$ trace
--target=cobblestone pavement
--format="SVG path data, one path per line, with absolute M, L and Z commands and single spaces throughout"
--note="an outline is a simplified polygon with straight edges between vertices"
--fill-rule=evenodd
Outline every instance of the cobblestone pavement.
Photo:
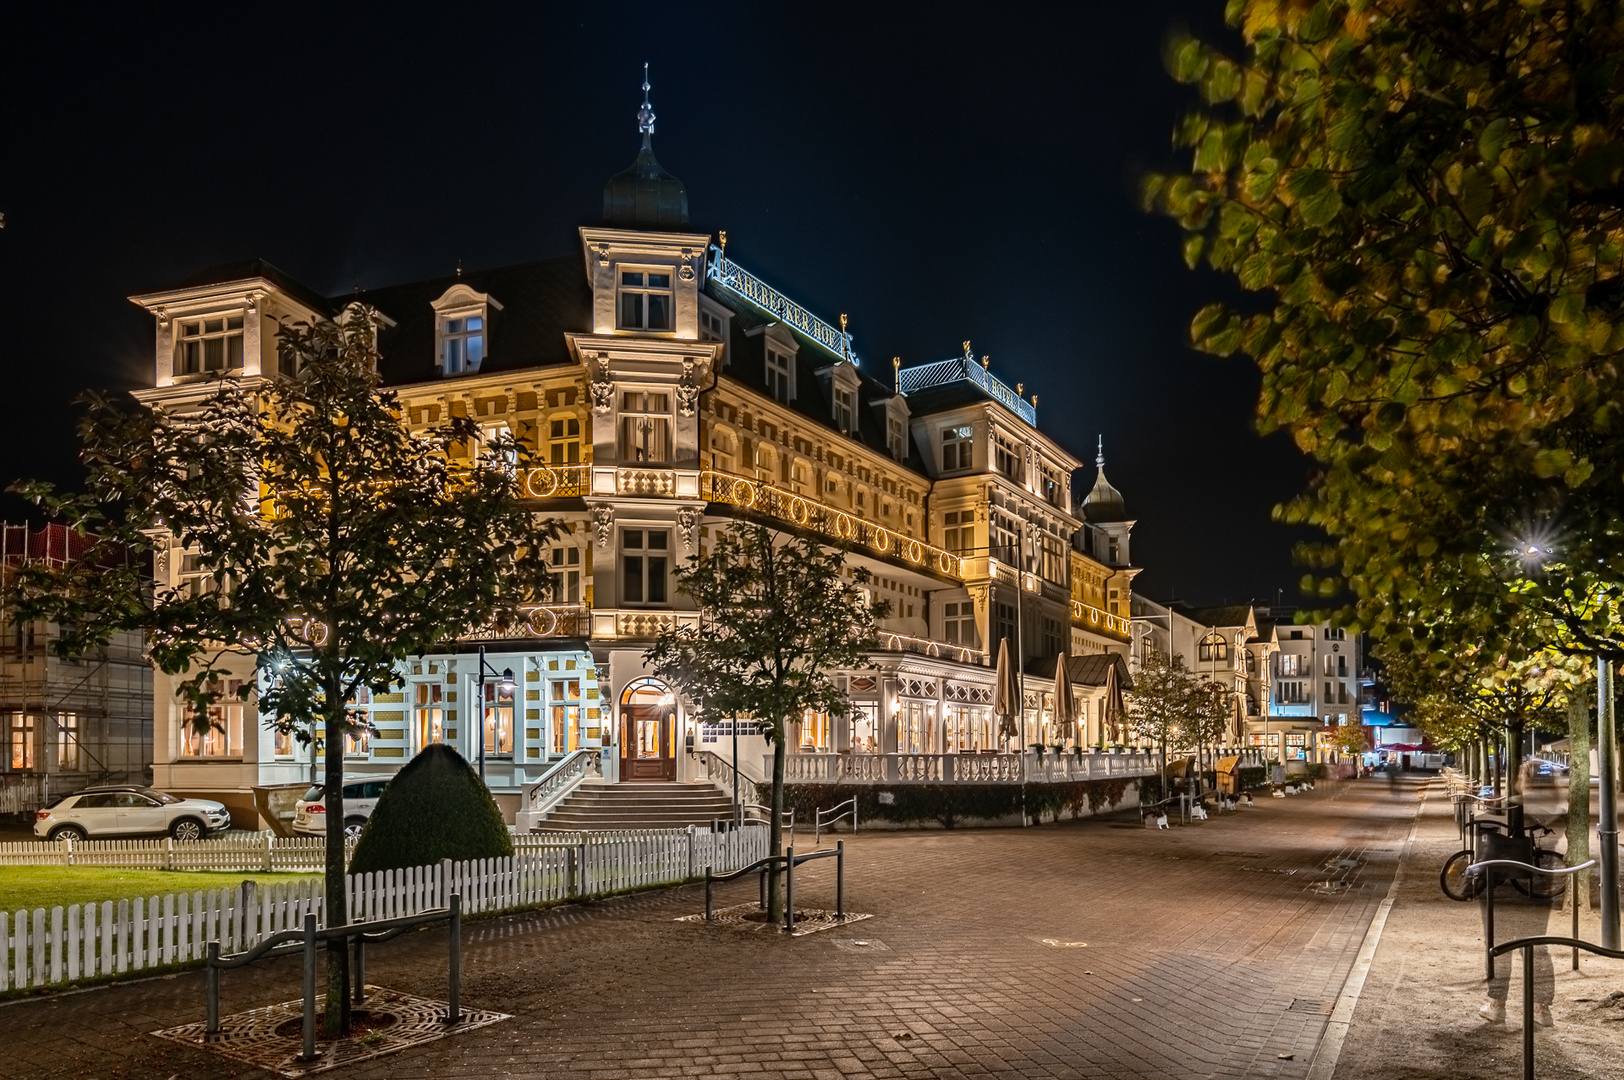
M 1385 893 L 1416 804 L 1414 787 L 1394 799 L 1383 784 L 1355 781 L 1166 832 L 1118 817 L 1022 829 L 864 834 L 848 843 L 848 905 L 877 918 L 799 939 L 672 921 L 701 907 L 701 890 L 690 887 L 477 922 L 466 927 L 464 1003 L 514 1014 L 513 1020 L 339 1071 L 333 1076 L 396 1079 L 466 1076 L 592 1078 L 742 1075 L 829 1080 L 844 1077 L 1302 1077 L 1376 906 Z M 0 1007 L 0 1074 L 10 1078 L 183 1080 L 256 1074 L 206 1052 L 161 1043 L 145 1033 L 202 1017 L 202 974 L 183 974 Z M 368 951 L 368 981 L 422 996 L 443 997 L 444 933 L 426 933 Z M 297 961 L 280 962 L 223 974 L 226 1013 L 297 996 Z M 832 906 L 832 863 L 808 865 L 796 886 L 802 906 Z M 746 901 L 755 887 L 742 881 L 720 889 L 718 904 Z

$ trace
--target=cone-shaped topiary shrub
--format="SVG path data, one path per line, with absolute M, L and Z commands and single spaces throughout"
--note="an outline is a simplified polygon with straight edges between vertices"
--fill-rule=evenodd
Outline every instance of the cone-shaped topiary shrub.
M 352 857 L 350 873 L 363 873 L 428 865 L 447 859 L 456 861 L 511 856 L 515 848 L 498 806 L 472 767 L 456 750 L 443 744 L 431 744 L 413 758 L 387 785 L 365 827 Z

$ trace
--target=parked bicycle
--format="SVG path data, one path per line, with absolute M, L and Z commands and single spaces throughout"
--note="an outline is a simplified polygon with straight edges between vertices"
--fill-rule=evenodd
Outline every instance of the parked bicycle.
M 1514 858 L 1545 871 L 1558 870 L 1564 866 L 1563 856 L 1553 848 L 1540 847 L 1540 838 L 1554 836 L 1554 829 L 1541 825 L 1526 826 L 1522 839 L 1508 834 L 1505 823 L 1472 819 L 1468 839 L 1470 846 L 1451 855 L 1440 870 L 1440 886 L 1447 897 L 1458 902 L 1472 900 L 1481 896 L 1488 882 L 1485 874 L 1467 874 L 1468 867 L 1484 859 Z M 1535 899 L 1552 899 L 1561 895 L 1565 887 L 1565 878 L 1545 875 L 1513 875 L 1510 881 L 1520 892 Z

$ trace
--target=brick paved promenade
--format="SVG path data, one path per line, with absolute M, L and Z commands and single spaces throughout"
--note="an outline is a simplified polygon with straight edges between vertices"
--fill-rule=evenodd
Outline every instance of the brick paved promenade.
M 1384 784 L 1353 781 L 1171 831 L 1144 830 L 1135 821 L 1106 819 L 1024 829 L 862 835 L 848 845 L 848 905 L 877 918 L 797 940 L 671 921 L 702 906 L 694 887 L 475 923 L 466 928 L 464 1003 L 516 1014 L 507 1022 L 333 1073 L 346 1078 L 497 1076 L 588 1078 L 743 1075 L 831 1080 L 841 1077 L 1301 1077 L 1375 909 L 1387 890 L 1415 806 L 1414 787 L 1391 799 Z M 186 974 L 0 1007 L 1 1075 L 10 1078 L 194 1079 L 251 1074 L 223 1058 L 150 1039 L 151 1029 L 202 1019 L 202 975 Z M 427 934 L 369 951 L 369 982 L 443 998 L 443 936 Z M 223 1006 L 228 1013 L 297 996 L 297 962 L 280 961 L 251 972 L 226 972 Z M 831 903 L 833 862 L 813 863 L 797 884 L 803 906 Z M 755 886 L 738 883 L 724 889 L 723 903 L 752 897 Z

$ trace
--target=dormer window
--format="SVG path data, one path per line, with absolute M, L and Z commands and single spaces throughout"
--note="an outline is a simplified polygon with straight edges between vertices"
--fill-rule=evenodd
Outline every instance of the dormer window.
M 794 356 L 768 345 L 766 351 L 766 381 L 769 394 L 777 400 L 787 403 L 793 399 L 794 373 Z
M 493 313 L 502 310 L 502 305 L 489 295 L 481 293 L 466 284 L 457 283 L 431 304 L 436 316 L 436 365 L 441 375 L 450 376 L 477 373 L 491 353 L 490 323 Z
M 178 323 L 175 368 L 175 375 L 188 375 L 206 372 L 242 369 L 244 361 L 243 315 L 235 315 L 182 321 Z
M 842 433 L 854 433 L 856 414 L 856 392 L 836 385 L 832 393 L 834 424 Z
M 478 371 L 485 354 L 485 329 L 483 316 L 469 316 L 463 318 L 445 319 L 442 331 L 442 369 L 446 376 Z
M 673 329 L 673 297 L 670 272 L 621 270 L 620 277 L 618 328 L 623 330 L 668 331 Z
M 971 468 L 973 459 L 972 426 L 964 425 L 946 429 L 941 432 L 942 470 L 945 473 Z

